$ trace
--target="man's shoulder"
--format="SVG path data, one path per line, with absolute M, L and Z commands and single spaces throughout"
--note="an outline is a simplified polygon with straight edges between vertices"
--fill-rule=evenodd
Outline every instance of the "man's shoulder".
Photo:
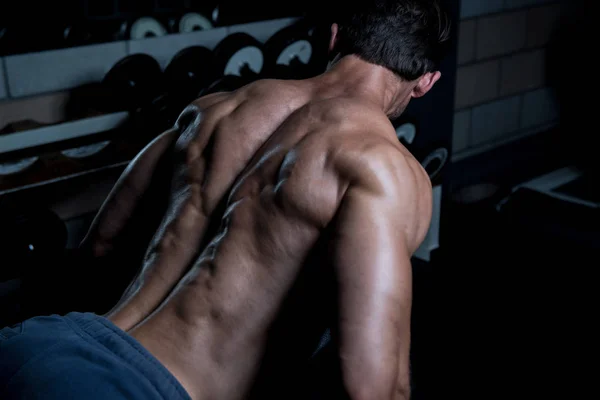
M 376 209 L 380 213 L 388 213 L 390 217 L 401 220 L 410 234 L 410 249 L 414 251 L 426 233 L 431 219 L 432 197 L 432 186 L 428 175 L 421 165 L 410 152 L 403 147 L 398 141 L 379 136 L 375 136 L 354 147 L 349 151 L 342 152 L 338 169 L 339 173 L 344 174 L 347 184 L 343 200 L 360 198 L 364 206 Z
M 374 131 L 368 128 L 355 132 L 346 140 L 340 142 L 340 146 L 336 153 L 337 164 L 343 173 L 347 174 L 349 180 L 361 185 L 369 185 L 384 184 L 388 186 L 397 184 L 410 185 L 416 182 L 420 184 L 429 183 L 429 178 L 420 164 L 415 158 L 396 138 L 394 133 Z

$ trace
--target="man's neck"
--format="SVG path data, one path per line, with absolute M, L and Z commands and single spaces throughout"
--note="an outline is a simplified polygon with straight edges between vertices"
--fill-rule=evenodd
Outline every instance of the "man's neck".
M 383 67 L 369 63 L 352 55 L 343 57 L 324 73 L 310 80 L 315 86 L 318 95 L 326 98 L 342 96 L 347 97 L 357 97 L 370 102 L 381 108 L 386 115 L 392 115 L 398 106 L 399 100 L 409 95 L 412 89 L 407 82 L 403 82 L 389 70 Z

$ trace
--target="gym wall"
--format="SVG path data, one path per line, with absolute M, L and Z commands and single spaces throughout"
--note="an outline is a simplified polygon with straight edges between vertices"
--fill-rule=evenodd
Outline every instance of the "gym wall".
M 560 21 L 560 17 L 569 2 L 557 0 L 461 0 L 459 32 L 453 137 L 453 161 L 458 161 L 526 136 L 548 130 L 557 124 L 559 115 L 556 97 L 546 78 L 546 48 Z

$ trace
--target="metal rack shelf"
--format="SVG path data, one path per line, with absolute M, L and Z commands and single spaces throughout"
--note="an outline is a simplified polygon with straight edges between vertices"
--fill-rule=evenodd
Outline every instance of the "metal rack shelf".
M 108 43 L 8 56 L 0 58 L 0 99 L 17 98 L 70 89 L 88 83 L 99 81 L 119 59 L 131 54 L 144 53 L 154 56 L 164 68 L 177 52 L 188 46 L 199 45 L 212 49 L 224 38 L 233 32 L 246 32 L 263 42 L 280 29 L 293 23 L 298 18 L 284 18 L 216 28 L 185 34 L 172 34 L 160 37 L 137 40 L 119 41 Z

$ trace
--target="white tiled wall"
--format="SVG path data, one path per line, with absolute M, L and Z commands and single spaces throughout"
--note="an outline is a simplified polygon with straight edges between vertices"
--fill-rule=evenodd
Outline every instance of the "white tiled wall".
M 498 97 L 498 80 L 500 72 L 500 60 L 492 60 L 485 62 L 479 63 L 466 66 L 457 70 L 457 89 L 455 93 L 455 108 L 461 108 L 492 100 Z
M 501 96 L 514 94 L 537 88 L 543 86 L 545 82 L 545 53 L 544 49 L 538 49 L 533 51 L 523 52 L 510 56 L 506 57 L 501 60 L 500 93 Z
M 483 17 L 477 21 L 476 40 L 476 58 L 479 60 L 506 54 L 522 49 L 525 45 L 526 39 L 526 19 L 527 15 L 526 10 L 499 14 L 491 16 Z
M 471 120 L 471 110 L 467 109 L 462 111 L 457 112 L 454 117 L 453 138 L 453 148 L 455 152 L 460 152 L 458 151 L 465 150 L 469 145 L 469 136 Z
M 507 9 L 514 8 L 518 8 L 531 6 L 543 4 L 552 2 L 554 0 L 504 0 L 505 6 Z M 486 0 L 481 0 L 484 1 Z
M 559 0 L 462 0 L 458 42 L 458 67 L 456 79 L 455 112 L 453 149 L 454 155 L 470 154 L 499 143 L 539 129 L 545 129 L 559 117 L 557 103 L 546 83 L 546 53 L 545 48 L 557 26 L 563 2 Z
M 527 19 L 527 39 L 526 43 L 528 47 L 537 47 L 546 45 L 559 22 L 559 19 L 561 11 L 564 7 L 561 3 L 556 3 L 545 6 L 532 8 L 528 10 Z
M 490 13 L 501 11 L 503 8 L 503 4 L 504 0 L 461 0 L 461 7 L 460 12 L 462 18 L 467 18 Z
M 554 94 L 552 90 L 548 88 L 544 88 L 527 93 L 523 97 L 523 101 L 521 123 L 521 128 L 530 128 L 552 122 L 556 120 L 558 113 L 558 105 Z
M 473 61 L 475 57 L 476 19 L 470 19 L 462 22 L 459 26 L 459 34 L 458 59 L 458 63 L 461 64 L 467 63 Z
M 472 120 L 471 127 L 472 131 L 471 138 L 471 144 L 476 145 L 489 142 L 511 132 L 515 132 L 519 127 L 519 120 L 520 96 L 514 96 L 509 98 L 498 100 L 472 108 Z

